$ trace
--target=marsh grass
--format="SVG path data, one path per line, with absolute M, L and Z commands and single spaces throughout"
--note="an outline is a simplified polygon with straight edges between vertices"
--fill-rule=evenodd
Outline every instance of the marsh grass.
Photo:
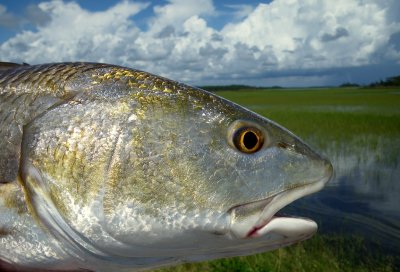
M 265 90 L 234 92 L 225 91 L 218 94 L 271 119 L 288 128 L 296 134 L 304 138 L 317 134 L 321 136 L 321 142 L 325 142 L 326 136 L 330 140 L 345 140 L 360 134 L 365 134 L 392 136 L 398 136 L 400 132 L 400 93 L 393 89 L 347 89 L 340 88 L 336 89 L 301 90 L 303 89 Z
M 332 88 L 334 89 L 284 89 L 276 90 L 266 89 L 231 91 L 222 91 L 217 94 L 246 107 L 282 125 L 290 130 L 330 158 L 334 157 L 355 156 L 360 164 L 367 159 L 374 163 L 398 165 L 400 145 L 400 93 L 399 89 Z M 339 233 L 335 234 L 318 234 L 311 239 L 292 246 L 265 253 L 242 257 L 229 258 L 193 264 L 185 264 L 159 270 L 164 272 L 175 271 L 282 271 L 398 271 L 400 262 L 399 252 L 389 255 L 381 251 L 378 245 L 372 245 L 362 237 L 348 234 Z
M 242 257 L 227 258 L 199 263 L 184 264 L 173 267 L 161 269 L 155 271 L 162 272 L 195 272 L 206 271 L 221 272 L 230 271 L 235 272 L 282 271 L 296 271 L 300 272 L 323 271 L 397 271 L 395 257 L 377 253 L 369 250 L 366 246 L 362 237 L 352 236 L 351 237 L 341 236 L 317 235 L 309 240 L 292 246 L 265 253 Z

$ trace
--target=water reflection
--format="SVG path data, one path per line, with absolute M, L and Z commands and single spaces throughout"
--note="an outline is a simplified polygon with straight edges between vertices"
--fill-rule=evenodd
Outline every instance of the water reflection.
M 325 149 L 325 153 L 332 161 L 336 172 L 334 180 L 322 191 L 316 194 L 297 201 L 292 205 L 286 208 L 283 212 L 314 218 L 319 224 L 320 233 L 354 234 L 363 236 L 366 242 L 377 244 L 382 249 L 400 256 L 400 139 L 377 138 L 371 139 L 365 144 L 359 145 L 359 138 L 344 144 L 333 143 Z

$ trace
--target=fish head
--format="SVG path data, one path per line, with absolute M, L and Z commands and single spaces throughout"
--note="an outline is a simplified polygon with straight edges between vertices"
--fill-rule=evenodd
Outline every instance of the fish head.
M 231 198 L 229 213 L 231 217 L 230 232 L 231 236 L 237 238 L 252 238 L 261 236 L 272 232 L 286 242 L 290 240 L 294 242 L 309 237 L 315 232 L 317 227 L 315 223 L 309 219 L 278 216 L 275 216 L 278 211 L 290 203 L 297 199 L 320 190 L 331 178 L 333 169 L 330 162 L 315 152 L 301 140 L 290 132 L 269 120 L 249 112 L 248 114 L 254 116 L 240 117 L 233 121 L 227 130 L 228 142 L 231 148 L 227 152 L 226 156 L 230 156 L 234 161 L 235 168 L 231 177 L 233 184 L 232 192 L 227 193 Z M 257 147 L 249 150 L 246 146 Z
M 253 246 L 267 250 L 309 238 L 317 229 L 316 223 L 308 219 L 274 216 L 280 209 L 297 199 L 320 190 L 332 176 L 332 165 L 328 160 L 318 154 L 292 133 L 270 120 L 222 98 L 199 89 L 189 88 L 175 94 L 158 94 L 162 101 L 147 107 L 140 121 L 135 114 L 135 126 L 140 125 L 140 132 L 126 134 L 128 139 L 138 138 L 134 145 L 126 149 L 124 175 L 116 183 L 121 185 L 117 194 L 105 194 L 112 198 L 105 203 L 112 204 L 111 218 L 120 224 L 108 224 L 108 232 L 117 234 L 118 239 L 147 248 L 154 254 L 184 254 L 196 255 L 196 251 L 214 253 L 222 251 L 232 252 L 226 249 L 241 245 L 249 252 L 251 240 L 262 237 L 262 246 Z M 140 155 L 137 149 L 148 150 Z M 236 254 L 243 252 L 237 247 Z

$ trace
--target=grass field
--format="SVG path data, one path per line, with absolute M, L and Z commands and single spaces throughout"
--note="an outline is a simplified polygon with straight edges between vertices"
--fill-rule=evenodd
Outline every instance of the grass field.
M 300 89 L 264 90 L 232 91 L 218 92 L 219 95 L 231 100 L 275 121 L 288 128 L 296 134 L 303 138 L 317 138 L 316 143 L 324 144 L 333 141 L 347 140 L 356 134 L 373 135 L 398 136 L 400 132 L 400 89 L 385 89 L 338 88 L 334 89 Z
M 222 91 L 217 94 L 246 107 L 277 122 L 290 130 L 330 158 L 357 154 L 359 161 L 372 159 L 373 163 L 393 164 L 398 165 L 400 145 L 400 89 L 332 88 L 334 89 L 300 89 L 258 90 Z M 314 238 L 294 246 L 252 256 L 232 258 L 194 264 L 186 264 L 164 269 L 160 271 L 394 271 L 398 269 L 399 257 L 380 254 L 380 250 L 372 251 L 365 246 L 362 237 L 349 235 L 317 235 Z
M 243 257 L 228 258 L 199 263 L 183 264 L 178 266 L 156 270 L 159 272 L 201 272 L 205 271 L 232 272 L 247 272 L 270 271 L 278 272 L 289 271 L 305 272 L 318 271 L 327 271 L 331 272 L 348 271 L 397 271 L 395 265 L 395 261 L 394 257 L 373 253 L 369 249 L 365 247 L 362 237 L 347 237 L 320 235 L 316 235 L 312 239 L 290 247 L 280 249 L 270 252 Z

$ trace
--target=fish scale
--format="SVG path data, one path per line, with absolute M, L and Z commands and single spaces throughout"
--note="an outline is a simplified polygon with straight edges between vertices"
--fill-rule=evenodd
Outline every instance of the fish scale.
M 49 72 L 51 67 L 41 66 L 30 69 L 29 66 L 21 66 L 11 71 L 7 70 L 1 74 L 0 87 L 0 114 L 1 126 L 0 136 L 3 140 L 0 143 L 0 148 L 5 151 L 0 155 L 0 182 L 11 182 L 15 180 L 18 174 L 19 166 L 20 148 L 22 137 L 22 127 L 53 105 L 60 102 L 62 98 L 56 91 L 63 88 L 56 88 L 50 89 L 45 85 L 50 78 Z M 13 118 L 5 118 L 10 112 L 14 112 Z M 37 75 L 35 79 L 30 81 L 29 80 L 33 75 Z M 9 131 L 17 131 L 11 135 Z M 38 93 L 32 96 L 33 91 Z
M 131 78 L 136 76 L 144 89 L 153 89 L 153 84 L 147 84 L 143 79 L 150 77 L 149 83 L 151 80 L 151 76 L 144 72 L 128 71 L 120 67 L 103 64 L 64 63 L 60 64 L 39 65 L 31 67 L 27 65 L 19 66 L 15 69 L 3 71 L 0 78 L 0 120 L 2 120 L 0 124 L 1 128 L 10 127 L 12 129 L 21 131 L 23 126 L 48 109 L 71 98 L 78 90 L 66 87 L 68 79 L 72 79 L 75 75 L 84 73 L 91 70 L 102 70 L 112 67 L 110 72 L 106 72 L 102 75 L 92 74 L 93 78 L 99 78 L 108 80 L 115 79 L 117 75 Z M 3 140 L 0 144 L 0 149 L 5 150 L 0 157 L 0 182 L 10 182 L 16 179 L 18 169 L 17 162 L 20 152 L 19 147 L 21 140 L 21 134 L 17 135 L 4 135 L 10 129 L 4 129 L 0 135 Z M 12 110 L 15 110 L 15 118 L 4 120 Z M 16 104 L 14 102 L 22 97 L 27 99 Z M 15 158 L 11 166 L 10 164 L 10 158 Z M 8 143 L 11 142 L 14 144 L 10 147 Z M 98 82 L 92 82 L 93 86 Z

